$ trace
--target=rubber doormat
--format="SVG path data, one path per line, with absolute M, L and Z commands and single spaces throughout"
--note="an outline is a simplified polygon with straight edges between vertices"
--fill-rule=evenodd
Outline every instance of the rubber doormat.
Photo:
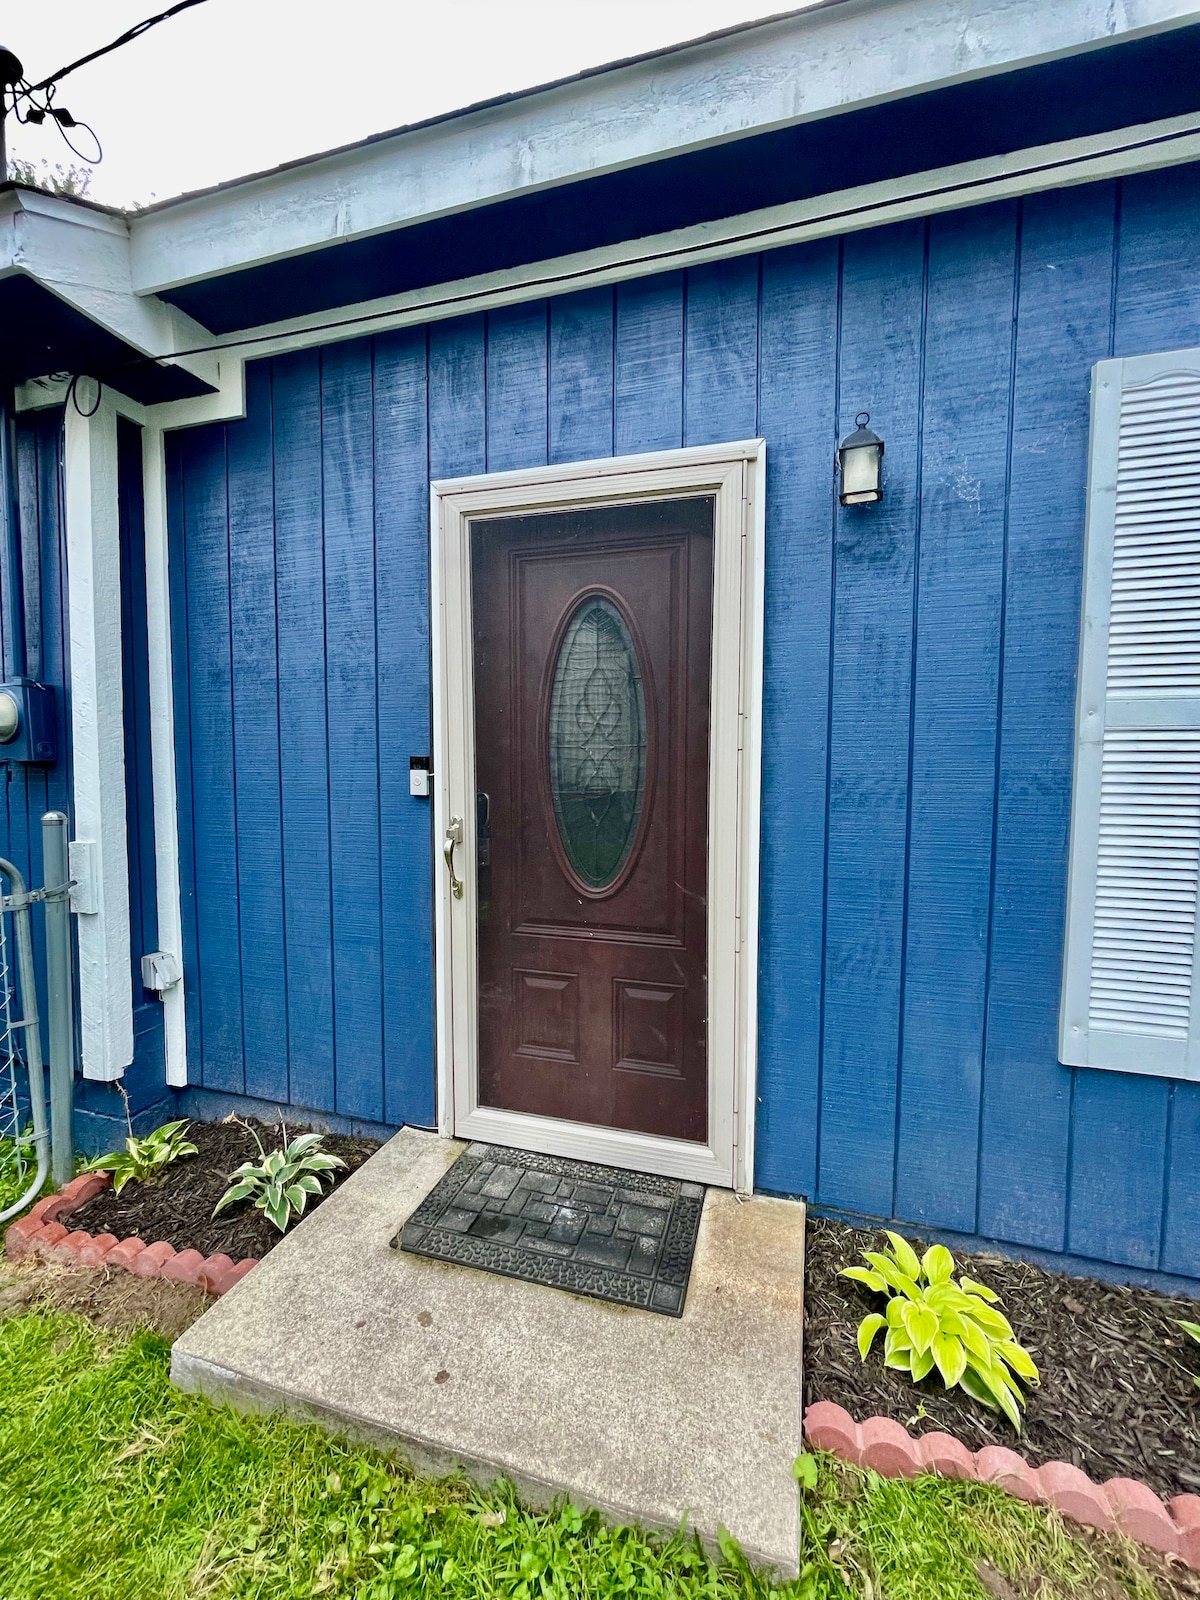
M 672 1316 L 682 1315 L 701 1215 L 705 1188 L 698 1184 L 473 1142 L 438 1182 L 391 1242 L 406 1252 Z

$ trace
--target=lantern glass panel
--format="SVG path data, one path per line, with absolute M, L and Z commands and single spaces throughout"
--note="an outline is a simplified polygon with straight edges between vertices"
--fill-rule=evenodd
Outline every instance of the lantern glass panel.
M 842 450 L 842 499 L 849 503 L 857 503 L 880 498 L 880 453 L 878 445 L 870 444 Z

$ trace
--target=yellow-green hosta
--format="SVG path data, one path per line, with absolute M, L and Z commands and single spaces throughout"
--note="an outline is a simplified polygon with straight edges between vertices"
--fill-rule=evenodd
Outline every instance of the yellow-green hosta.
M 1002 1410 L 1019 1433 L 1024 1395 L 1017 1378 L 1037 1383 L 1039 1371 L 998 1308 L 997 1294 L 965 1275 L 954 1281 L 955 1259 L 946 1247 L 934 1244 L 921 1258 L 901 1236 L 888 1231 L 889 1249 L 863 1252 L 867 1267 L 849 1266 L 840 1273 L 888 1297 L 885 1313 L 873 1312 L 861 1321 L 856 1339 L 864 1362 L 880 1330 L 885 1330 L 884 1360 L 886 1366 L 909 1372 L 919 1382 L 936 1368 L 947 1390 L 960 1385 L 969 1395 L 995 1410 Z
M 1200 1324 L 1182 1320 L 1177 1324 L 1194 1340 L 1200 1345 Z M 1195 1379 L 1196 1386 L 1200 1388 L 1200 1376 Z

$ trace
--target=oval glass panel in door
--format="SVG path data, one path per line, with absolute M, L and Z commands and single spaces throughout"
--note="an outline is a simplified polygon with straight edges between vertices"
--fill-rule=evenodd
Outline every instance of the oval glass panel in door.
M 636 648 L 620 611 L 605 596 L 592 594 L 581 601 L 564 631 L 552 682 L 549 734 L 549 783 L 558 830 L 569 863 L 584 885 L 597 891 L 616 881 L 635 843 L 645 793 L 647 754 L 645 696 Z

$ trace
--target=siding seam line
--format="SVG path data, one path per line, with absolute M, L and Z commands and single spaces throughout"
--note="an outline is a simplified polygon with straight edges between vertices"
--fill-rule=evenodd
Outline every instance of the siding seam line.
M 1003 723 L 1005 650 L 1006 646 L 1011 487 L 1015 420 L 1015 391 L 1023 241 L 1024 201 L 1018 199 L 1015 220 L 1005 468 L 1001 558 L 1000 607 L 998 629 L 991 830 L 980 1057 L 979 1098 L 977 1112 L 976 1181 L 973 1231 L 980 1231 L 982 1202 L 984 1135 L 994 931 Z
M 911 863 L 912 806 L 919 621 L 921 536 L 923 505 L 923 445 L 924 437 L 926 350 L 928 327 L 931 223 L 928 218 L 924 221 L 917 393 L 916 462 L 914 488 L 913 561 L 911 596 L 909 694 L 906 775 L 904 852 L 895 1070 L 895 1100 L 893 1112 L 893 1173 L 891 1215 L 897 1216 L 903 1083 Z
M 377 338 L 372 338 L 368 345 L 370 367 L 371 519 L 372 552 L 371 575 L 372 580 L 374 753 L 376 806 L 375 825 L 376 872 L 379 960 L 378 1012 L 379 1022 L 379 1080 L 378 1121 L 386 1122 L 388 1068 L 387 1051 L 386 964 L 383 844 L 383 812 L 384 804 L 380 736 L 380 676 L 378 548 L 378 472 L 377 449 L 378 427 L 377 388 Z
M 827 935 L 829 900 L 829 872 L 830 804 L 833 752 L 834 667 L 835 661 L 838 534 L 839 528 L 837 478 L 830 474 L 830 537 L 831 541 L 826 710 L 826 743 L 820 963 L 817 1052 L 816 1119 L 814 1146 L 813 1197 L 820 1193 L 827 961 Z M 838 238 L 834 365 L 834 425 L 833 442 L 835 450 L 840 432 L 841 401 L 845 238 Z
M 222 424 L 225 502 L 227 608 L 229 623 L 229 646 L 228 650 L 230 715 L 231 795 L 233 806 L 233 836 L 232 841 L 234 892 L 237 926 L 236 946 L 238 955 L 239 1029 L 241 1037 L 241 1093 L 246 1094 L 245 988 L 240 873 L 240 845 L 237 764 L 237 732 L 234 645 L 234 623 L 231 503 L 229 473 L 229 423 Z
M 1119 294 L 1120 263 L 1124 189 L 1123 180 L 1117 178 L 1114 188 L 1114 203 L 1109 332 L 1107 354 L 1111 358 L 1115 355 Z
M 317 351 L 317 390 L 319 498 L 321 560 L 322 644 L 322 689 L 324 705 L 325 826 L 327 841 L 329 916 L 329 953 L 328 957 L 330 1036 L 332 1076 L 329 1095 L 336 1113 L 338 1105 L 338 1050 L 336 984 L 336 915 L 333 866 L 334 854 L 332 814 L 333 809 L 330 754 L 328 584 L 326 525 L 326 452 L 325 429 L 326 411 L 324 348 Z
M 1171 1179 L 1173 1168 L 1173 1148 L 1175 1108 L 1178 1094 L 1178 1083 L 1172 1080 L 1168 1084 L 1163 1171 L 1161 1191 L 1159 1226 L 1159 1239 L 1156 1257 L 1159 1271 L 1165 1271 L 1164 1262 L 1166 1254 L 1171 1195 Z
M 273 357 L 268 366 L 270 402 L 269 424 L 273 568 L 272 591 L 274 614 L 276 764 L 278 798 L 278 831 L 280 874 L 280 895 L 279 916 L 284 1038 L 284 1062 L 287 1103 L 292 1104 L 291 1031 L 288 932 L 286 911 L 287 899 L 287 867 L 285 834 L 280 650 L 279 646 L 278 545 L 278 493 L 275 421 L 276 405 L 275 385 L 276 365 Z

